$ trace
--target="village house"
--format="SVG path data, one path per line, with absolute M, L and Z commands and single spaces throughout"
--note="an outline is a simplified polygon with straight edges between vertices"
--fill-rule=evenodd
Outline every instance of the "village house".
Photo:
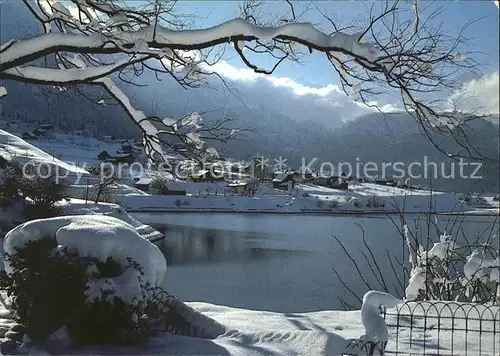
M 248 183 L 244 181 L 232 181 L 234 182 L 229 182 L 226 186 L 228 191 L 230 194 L 239 195 L 244 195 L 248 193 Z
M 224 180 L 224 176 L 220 172 L 210 169 L 202 169 L 190 175 L 190 179 L 193 181 L 198 182 L 213 182 L 222 181 Z
M 315 175 L 312 169 L 302 166 L 296 171 L 296 179 L 299 181 L 305 182 L 312 181 L 315 177 Z
M 321 172 L 314 180 L 314 184 L 334 189 L 348 189 L 348 183 L 349 179 L 345 173 L 336 171 L 332 171 L 328 172 Z
M 115 138 L 116 137 L 107 135 L 102 137 L 102 141 L 109 142 L 114 142 L 115 140 Z
M 22 139 L 27 140 L 38 140 L 38 135 L 37 137 L 34 133 L 30 132 L 24 132 L 22 135 Z
M 133 161 L 133 155 L 131 154 L 119 154 L 111 155 L 106 151 L 102 151 L 97 157 L 100 161 L 104 162 L 117 163 L 132 163 Z
M 134 150 L 134 149 L 131 143 L 127 141 L 123 142 L 120 149 L 118 153 L 125 154 L 133 154 Z
M 374 182 L 374 183 L 379 185 L 390 186 L 394 187 L 397 186 L 397 182 L 393 179 L 385 178 L 385 177 L 383 178 L 376 178 Z
M 275 172 L 274 177 L 272 181 L 273 187 L 279 189 L 289 189 L 294 187 L 295 185 L 295 181 L 294 172 L 285 172 L 277 171 L 279 172 Z
M 149 191 L 149 188 L 152 181 L 152 178 L 148 177 L 145 177 L 141 178 L 137 178 L 137 179 L 134 183 L 134 187 L 142 191 L 147 192 Z
M 55 127 L 51 124 L 40 124 L 38 127 L 38 129 L 46 132 L 47 131 L 55 129 L 53 128 Z

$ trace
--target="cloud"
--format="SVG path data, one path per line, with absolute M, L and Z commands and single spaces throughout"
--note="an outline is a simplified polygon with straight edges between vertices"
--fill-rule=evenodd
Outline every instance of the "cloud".
M 498 0 L 493 0 L 495 5 L 497 6 L 498 9 L 500 6 L 500 1 Z
M 377 110 L 354 100 L 345 94 L 337 84 L 328 84 L 324 86 L 310 86 L 297 82 L 291 78 L 260 74 L 248 68 L 237 68 L 222 60 L 209 68 L 216 72 L 226 79 L 235 82 L 238 90 L 242 95 L 246 104 L 261 105 L 267 105 L 296 120 L 305 119 L 311 119 L 328 126 L 346 121 Z M 378 105 L 385 111 L 390 112 L 397 111 L 396 107 L 390 104 Z M 368 104 L 377 104 L 375 101 Z
M 300 96 L 309 94 L 324 97 L 333 92 L 343 93 L 337 85 L 329 84 L 323 87 L 311 87 L 296 82 L 290 78 L 282 77 L 278 77 L 256 73 L 252 70 L 248 68 L 239 69 L 222 60 L 214 64 L 210 69 L 225 77 L 235 81 L 240 81 L 255 82 L 259 79 L 265 79 L 277 87 L 290 89 L 294 94 Z
M 461 88 L 453 93 L 448 100 L 448 108 L 451 109 L 455 103 L 457 109 L 463 111 L 467 111 L 482 115 L 486 115 L 499 114 L 499 72 L 495 72 L 488 75 L 485 75 L 477 79 L 474 79 L 464 83 Z

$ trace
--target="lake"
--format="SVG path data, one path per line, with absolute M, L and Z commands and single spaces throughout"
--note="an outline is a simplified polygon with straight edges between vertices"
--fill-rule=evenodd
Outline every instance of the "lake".
M 155 227 L 166 235 L 166 239 L 160 243 L 167 260 L 167 272 L 163 287 L 172 294 L 185 301 L 201 301 L 243 308 L 284 312 L 300 312 L 342 308 L 341 298 L 358 308 L 359 304 L 337 277 L 335 271 L 353 292 L 362 296 L 368 289 L 357 270 L 334 237 L 338 239 L 353 256 L 365 280 L 372 286 L 377 286 L 377 279 L 370 271 L 369 264 L 374 267 L 376 275 L 383 275 L 388 289 L 394 294 L 403 291 L 403 270 L 399 263 L 408 261 L 408 253 L 396 226 L 401 227 L 400 217 L 374 216 L 322 216 L 247 214 L 134 214 L 138 219 Z M 494 235 L 499 230 L 498 217 L 458 216 L 436 216 L 413 215 L 404 217 L 409 228 L 418 238 L 431 236 L 434 242 L 438 241 L 440 233 L 445 231 L 463 242 L 464 236 L 470 241 Z M 378 268 L 373 263 L 363 241 L 363 230 L 366 243 L 370 246 Z M 368 265 L 362 251 L 370 261 Z M 391 263 L 397 273 L 395 277 Z

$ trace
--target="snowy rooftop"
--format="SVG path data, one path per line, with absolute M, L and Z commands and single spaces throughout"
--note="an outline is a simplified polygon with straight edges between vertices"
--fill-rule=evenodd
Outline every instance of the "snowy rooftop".
M 273 180 L 273 182 L 281 182 L 285 180 L 291 173 L 285 172 L 279 172 Z
M 146 177 L 142 178 L 135 182 L 136 185 L 149 185 L 152 181 L 153 179 L 149 177 Z

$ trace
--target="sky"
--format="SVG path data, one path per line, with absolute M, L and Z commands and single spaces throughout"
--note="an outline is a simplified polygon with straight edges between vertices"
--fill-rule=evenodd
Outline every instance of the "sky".
M 464 108 L 481 108 L 481 113 L 489 114 L 498 113 L 499 29 L 499 14 L 498 3 L 490 0 L 470 1 L 419 1 L 419 6 L 422 16 L 438 9 L 442 12 L 430 22 L 434 25 L 442 25 L 444 31 L 451 36 L 456 36 L 462 27 L 472 21 L 465 31 L 465 36 L 472 40 L 460 49 L 472 55 L 481 65 L 475 73 L 467 73 L 459 79 L 463 84 L 463 88 L 449 95 L 450 99 L 465 98 L 461 102 Z M 337 112 L 346 107 L 345 114 L 346 120 L 368 111 L 358 107 L 353 111 L 352 99 L 341 92 L 339 78 L 323 54 L 318 52 L 305 56 L 301 64 L 284 61 L 271 76 L 257 75 L 245 66 L 234 51 L 228 51 L 223 60 L 214 67 L 216 71 L 225 77 L 246 86 L 251 85 L 255 86 L 255 90 L 261 90 L 263 86 L 272 87 L 277 91 L 287 92 L 293 98 L 297 96 L 308 96 L 312 103 L 329 101 Z M 375 3 L 375 10 L 383 2 L 355 1 L 323 1 L 311 2 L 307 1 L 295 2 L 297 15 L 309 5 L 309 11 L 303 16 L 303 21 L 311 22 L 316 26 L 328 30 L 332 28 L 319 12 L 318 8 L 332 16 L 337 24 L 344 25 L 354 24 L 359 27 L 348 31 L 357 32 L 367 20 L 370 7 Z M 198 27 L 209 27 L 238 16 L 240 3 L 232 1 L 191 1 L 181 0 L 177 9 L 184 13 L 197 14 L 196 23 Z M 289 9 L 284 1 L 264 1 L 263 17 L 286 13 Z M 401 107 L 400 98 L 386 96 L 379 98 L 379 105 L 389 112 Z M 273 67 L 269 57 L 261 56 L 254 61 L 261 67 Z M 408 16 L 414 15 L 409 12 Z
M 314 52 L 303 57 L 300 64 L 290 61 L 284 61 L 273 74 L 268 76 L 256 74 L 244 64 L 231 46 L 227 44 L 225 56 L 211 68 L 235 86 L 259 93 L 265 93 L 260 100 L 289 115 L 293 115 L 294 110 L 287 107 L 287 102 L 293 102 L 295 107 L 300 106 L 302 110 L 317 110 L 327 115 L 330 110 L 336 118 L 346 121 L 374 110 L 354 101 L 341 90 L 339 77 L 323 53 Z M 451 93 L 444 94 L 446 99 L 460 103 L 464 109 L 471 108 L 480 108 L 480 114 L 499 114 L 499 12 L 498 3 L 491 0 L 457 1 L 428 1 L 418 0 L 420 11 L 423 17 L 438 9 L 441 13 L 429 22 L 435 26 L 440 25 L 445 33 L 455 37 L 465 24 L 471 22 L 464 34 L 471 41 L 459 49 L 481 63 L 475 72 L 466 72 L 459 80 L 462 86 Z M 375 14 L 385 2 L 381 1 L 352 0 L 348 1 L 311 1 L 303 0 L 294 2 L 296 15 L 303 14 L 299 21 L 310 22 L 316 27 L 328 32 L 333 30 L 328 21 L 324 19 L 320 12 L 326 13 L 340 26 L 354 25 L 346 33 L 356 33 L 365 27 L 368 20 L 369 10 L 373 5 Z M 216 25 L 239 16 L 241 2 L 227 0 L 223 1 L 209 1 L 179 0 L 175 7 L 176 13 L 189 15 L 196 28 L 204 28 Z M 260 15 L 263 19 L 275 18 L 279 14 L 291 13 L 285 0 L 275 1 L 265 0 Z M 388 112 L 402 109 L 401 98 L 393 95 L 381 95 L 375 99 L 379 107 Z M 252 61 L 260 67 L 269 68 L 275 63 L 267 55 L 252 56 Z M 413 21 L 414 15 L 409 6 L 407 11 L 402 17 Z M 140 4 L 140 1 L 128 1 L 132 6 Z M 450 109 L 452 104 L 443 104 L 443 109 Z M 273 96 L 281 99 L 272 101 Z

